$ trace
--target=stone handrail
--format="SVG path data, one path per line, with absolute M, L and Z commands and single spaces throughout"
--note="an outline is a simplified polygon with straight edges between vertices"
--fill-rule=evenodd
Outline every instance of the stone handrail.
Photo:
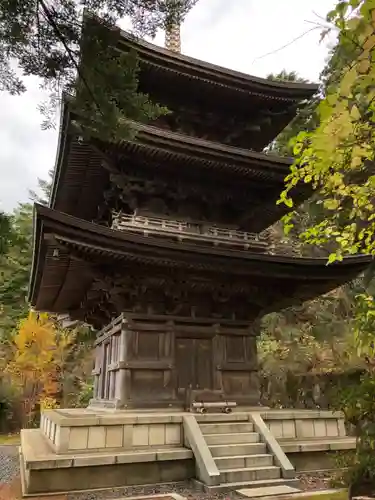
M 254 413 L 250 413 L 250 420 L 253 422 L 255 430 L 259 433 L 260 437 L 267 446 L 267 447 L 274 457 L 276 464 L 280 467 L 283 478 L 295 478 L 295 470 L 292 464 L 282 449 L 279 443 L 273 435 L 267 425 L 264 421 L 260 413 L 252 412 Z
M 191 415 L 183 415 L 183 422 L 185 446 L 192 449 L 196 462 L 196 471 L 198 479 L 204 484 L 212 486 L 220 484 L 220 473 L 208 447 L 195 416 Z

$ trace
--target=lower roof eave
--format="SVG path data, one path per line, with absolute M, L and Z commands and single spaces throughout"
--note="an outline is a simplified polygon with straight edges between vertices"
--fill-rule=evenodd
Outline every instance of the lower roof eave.
M 150 265 L 168 268 L 186 269 L 186 273 L 201 271 L 213 273 L 218 276 L 231 276 L 236 280 L 265 280 L 264 284 L 274 286 L 276 281 L 282 286 L 287 282 L 298 283 L 299 287 L 305 289 L 306 300 L 331 290 L 354 278 L 369 265 L 372 259 L 370 256 L 353 256 L 328 266 L 325 259 L 311 259 L 259 254 L 243 251 L 231 250 L 166 241 L 161 238 L 152 238 L 109 229 L 55 211 L 44 206 L 36 205 L 33 267 L 30 285 L 30 302 L 38 309 L 51 309 L 55 312 L 69 312 L 69 306 L 56 310 L 54 305 L 60 292 L 64 287 L 68 274 L 81 284 L 82 290 L 78 287 L 72 289 L 71 293 L 77 303 L 90 281 L 89 273 L 91 260 L 104 261 L 114 267 L 120 262 L 133 262 L 150 269 Z M 59 247 L 63 249 L 61 256 L 57 256 Z M 53 293 L 57 294 L 55 302 L 51 299 Z M 78 252 L 78 259 L 72 256 Z

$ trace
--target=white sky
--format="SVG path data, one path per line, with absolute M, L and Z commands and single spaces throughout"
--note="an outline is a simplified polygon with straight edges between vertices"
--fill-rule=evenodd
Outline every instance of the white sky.
M 296 71 L 298 75 L 311 81 L 317 81 L 320 73 L 324 66 L 328 51 L 327 42 L 319 43 L 321 29 L 315 29 L 282 50 L 277 50 L 314 27 L 310 22 L 322 22 L 321 18 L 335 5 L 336 0 L 200 0 L 188 16 L 182 28 L 182 53 L 229 68 L 262 77 L 285 70 Z M 57 141 L 57 131 L 42 131 L 40 126 L 42 118 L 37 108 L 43 97 L 36 79 L 27 80 L 29 90 L 23 96 L 11 96 L 0 92 L 0 209 L 10 211 L 21 201 L 28 201 L 28 189 L 36 189 L 37 177 L 46 178 L 49 169 L 54 166 Z M 161 33 L 154 42 L 163 44 L 164 39 Z M 263 56 L 274 51 L 273 55 Z

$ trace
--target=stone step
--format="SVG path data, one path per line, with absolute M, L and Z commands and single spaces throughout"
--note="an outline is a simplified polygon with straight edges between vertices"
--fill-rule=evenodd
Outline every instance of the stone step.
M 299 488 L 299 480 L 294 478 L 292 479 L 278 478 L 280 479 L 267 479 L 256 481 L 250 481 L 227 483 L 221 483 L 220 485 L 210 486 L 204 486 L 205 491 L 218 493 L 228 491 L 238 490 L 243 489 L 262 488 L 286 485 L 292 487 Z
M 298 488 L 293 487 L 286 485 L 280 485 L 278 486 L 261 487 L 255 488 L 245 488 L 237 490 L 236 492 L 243 496 L 249 498 L 272 497 L 279 495 L 293 495 L 302 491 Z
M 262 480 L 279 479 L 280 477 L 280 468 L 275 466 L 270 466 L 266 467 L 255 467 L 232 469 L 225 469 L 220 471 L 221 482 L 224 483 L 238 482 L 242 482 L 249 481 L 249 482 Z
M 205 435 L 205 439 L 208 446 L 212 445 L 227 444 L 239 444 L 256 443 L 260 441 L 260 437 L 258 433 L 254 432 L 248 433 L 241 433 L 219 434 L 209 434 Z
M 269 466 L 273 466 L 273 456 L 269 454 L 258 454 L 254 455 L 230 456 L 220 457 L 216 457 L 215 462 L 219 470 L 236 468 L 240 468 Z
M 225 444 L 213 445 L 209 446 L 209 448 L 213 457 L 224 457 L 248 455 L 266 454 L 266 447 L 265 443 L 247 443 L 245 444 Z
M 222 423 L 237 422 L 249 422 L 249 415 L 242 413 L 233 413 L 229 414 L 219 413 L 213 413 L 199 414 L 194 413 L 195 418 L 198 422 L 207 423 L 213 423 L 218 422 Z
M 253 432 L 253 424 L 250 422 L 226 422 L 222 423 L 209 423 L 201 424 L 200 427 L 203 435 L 212 434 L 218 434 L 241 433 L 246 433 Z

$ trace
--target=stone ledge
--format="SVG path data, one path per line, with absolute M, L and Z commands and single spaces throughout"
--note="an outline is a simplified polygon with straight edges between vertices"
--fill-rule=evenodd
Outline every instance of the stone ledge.
M 44 417 L 61 427 L 101 426 L 121 425 L 132 424 L 182 423 L 183 413 L 151 413 L 137 414 L 127 411 L 117 410 L 112 413 L 95 409 L 71 409 L 67 410 L 45 410 L 43 413 Z
M 148 462 L 155 462 L 192 459 L 193 455 L 191 450 L 184 448 L 160 449 L 137 450 L 126 451 L 122 452 L 119 450 L 115 452 L 103 453 L 79 453 L 72 455 L 66 455 L 54 453 L 47 441 L 38 429 L 21 430 L 21 448 L 26 470 L 36 470 L 68 468 L 120 464 Z
M 298 419 L 296 420 L 305 419 L 343 419 L 343 415 L 339 412 L 334 412 L 327 410 L 270 410 L 268 411 L 260 411 L 261 415 L 264 420 L 285 420 Z
M 355 449 L 356 445 L 356 438 L 348 436 L 347 437 L 337 438 L 318 439 L 316 438 L 306 439 L 300 440 L 302 439 L 280 439 L 278 440 L 283 451 L 286 453 L 312 452 L 319 451 L 337 451 L 342 450 Z

